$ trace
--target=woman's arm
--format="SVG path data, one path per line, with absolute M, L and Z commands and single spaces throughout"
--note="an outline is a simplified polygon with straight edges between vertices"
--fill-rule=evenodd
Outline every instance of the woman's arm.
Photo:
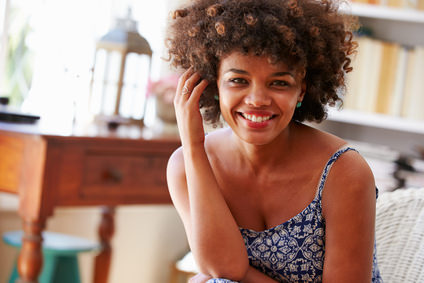
M 373 253 L 376 197 L 374 178 L 370 169 L 363 158 L 356 152 L 350 151 L 342 155 L 334 165 L 332 169 L 323 192 L 323 212 L 326 223 L 326 245 L 323 278 L 323 282 L 338 282 L 367 283 L 371 282 Z
M 264 283 L 278 283 L 278 282 L 267 276 L 258 270 L 251 266 L 249 266 L 246 276 L 241 282 L 242 283 L 259 283 L 257 282 Z M 198 273 L 200 274 L 195 275 L 194 277 L 190 278 L 189 283 L 204 283 L 208 282 L 208 280 L 212 279 L 212 277 L 204 274 Z
M 221 192 L 214 175 L 204 147 L 204 136 L 202 120 L 198 105 L 200 96 L 207 85 L 206 81 L 200 80 L 200 76 L 189 69 L 180 79 L 174 104 L 176 111 L 177 121 L 182 144 L 182 149 L 176 151 L 171 157 L 168 164 L 167 173 L 168 185 L 173 202 L 183 222 L 191 249 L 201 272 L 214 277 L 223 277 L 238 281 L 244 277 L 248 267 L 247 252 L 237 224 L 232 215 Z M 185 94 L 181 93 L 186 86 L 191 93 Z

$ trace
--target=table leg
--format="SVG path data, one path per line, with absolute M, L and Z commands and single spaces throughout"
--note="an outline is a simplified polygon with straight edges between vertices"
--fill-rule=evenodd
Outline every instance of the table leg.
M 35 221 L 24 221 L 23 225 L 23 229 L 24 233 L 22 241 L 22 248 L 21 248 L 18 260 L 18 270 L 20 278 L 16 281 L 19 283 L 34 283 L 38 282 L 38 277 L 41 272 L 43 262 L 42 247 L 42 237 L 41 233 L 44 227 L 44 223 L 39 222 Z
M 99 236 L 101 243 L 101 251 L 96 257 L 95 262 L 94 279 L 94 283 L 107 283 L 110 267 L 111 258 L 112 254 L 112 250 L 110 242 L 114 233 L 114 215 L 115 211 L 114 207 L 102 207 L 102 217 L 100 225 L 98 230 Z

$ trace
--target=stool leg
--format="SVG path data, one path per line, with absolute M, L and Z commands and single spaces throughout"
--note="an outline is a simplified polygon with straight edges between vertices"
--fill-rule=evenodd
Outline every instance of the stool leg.
M 80 276 L 79 271 L 78 260 L 76 255 L 72 255 L 68 256 L 57 256 L 56 259 L 56 267 L 54 276 L 54 280 L 50 283 L 80 283 Z
M 45 254 L 43 258 L 44 262 L 43 263 L 43 268 L 39 278 L 39 283 L 54 283 L 55 273 L 57 262 L 56 256 L 53 254 Z
M 16 281 L 19 277 L 18 271 L 17 268 L 17 260 L 14 265 L 13 269 L 9 278 L 9 283 L 15 283 Z

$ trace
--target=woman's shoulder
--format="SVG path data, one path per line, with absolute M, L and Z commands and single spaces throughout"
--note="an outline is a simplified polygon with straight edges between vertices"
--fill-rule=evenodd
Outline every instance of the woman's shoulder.
M 304 126 L 304 131 L 305 133 L 303 138 L 308 141 L 309 145 L 315 152 L 323 154 L 329 160 L 334 157 L 336 161 L 333 166 L 338 168 L 337 171 L 347 171 L 351 172 L 350 175 L 354 175 L 358 172 L 361 174 L 371 171 L 366 161 L 355 148 L 350 145 L 348 141 L 334 135 L 309 126 Z
M 333 158 L 334 163 L 332 165 L 330 177 L 338 176 L 334 179 L 338 182 L 354 182 L 358 183 L 360 180 L 366 183 L 374 182 L 372 172 L 366 161 L 357 150 L 349 145 L 349 142 L 334 135 L 309 126 L 302 125 L 301 133 L 302 139 L 303 147 L 309 147 L 309 156 L 315 156 L 323 161 L 328 162 Z M 348 148 L 354 150 L 342 150 Z
M 206 135 L 205 140 L 205 149 L 209 159 L 213 159 L 218 157 L 221 151 L 226 150 L 225 144 L 228 144 L 228 138 L 231 132 L 229 128 L 223 128 L 214 131 Z M 184 159 L 182 147 L 179 147 L 172 153 L 168 161 L 167 170 L 168 178 L 171 173 L 174 176 L 178 176 L 181 178 L 185 178 L 185 174 Z
M 185 174 L 184 159 L 183 154 L 182 147 L 179 147 L 172 153 L 168 161 L 166 172 L 168 184 L 168 186 L 170 182 L 176 182 L 179 180 L 185 179 Z
M 227 127 L 223 128 L 220 128 L 211 132 L 206 135 L 205 140 L 205 147 L 207 154 L 209 158 L 216 157 L 223 154 L 224 152 L 229 150 L 229 140 L 232 133 L 232 132 L 231 128 Z
M 314 149 L 318 152 L 321 145 L 324 150 L 320 153 L 326 160 L 326 164 L 323 169 L 328 166 L 327 170 L 328 174 L 325 181 L 325 187 L 323 192 L 324 210 L 329 207 L 334 206 L 331 204 L 347 204 L 352 202 L 360 202 L 366 199 L 370 201 L 375 200 L 375 181 L 372 171 L 364 157 L 353 147 L 346 141 L 330 134 L 323 132 L 316 132 L 312 135 L 316 135 L 315 144 L 318 146 Z
M 297 139 L 296 143 L 300 145 L 299 149 L 309 153 L 309 155 L 315 156 L 321 159 L 326 159 L 331 157 L 336 151 L 344 146 L 349 143 L 347 141 L 330 133 L 320 130 L 311 126 L 299 123 L 296 126 L 298 130 Z

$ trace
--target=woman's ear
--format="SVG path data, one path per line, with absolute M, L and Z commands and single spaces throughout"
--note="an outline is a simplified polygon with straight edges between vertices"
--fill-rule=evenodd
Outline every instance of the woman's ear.
M 303 100 L 306 93 L 306 83 L 305 79 L 303 79 L 301 85 L 301 91 L 299 95 L 300 102 L 301 101 Z

